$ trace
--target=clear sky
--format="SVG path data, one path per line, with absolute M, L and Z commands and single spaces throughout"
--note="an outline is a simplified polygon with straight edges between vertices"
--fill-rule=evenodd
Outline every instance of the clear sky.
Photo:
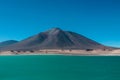
M 0 0 L 0 41 L 10 40 L 12 39 L 17 40 L 21 40 L 25 38 L 38 33 L 54 27 L 58 27 L 65 30 L 68 30 L 76 32 L 86 36 L 103 44 L 113 46 L 119 46 L 120 48 L 120 0 Z

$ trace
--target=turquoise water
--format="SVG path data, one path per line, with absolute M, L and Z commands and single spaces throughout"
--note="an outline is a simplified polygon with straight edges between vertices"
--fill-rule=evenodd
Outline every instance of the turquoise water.
M 120 80 L 120 57 L 118 56 L 81 56 L 64 56 L 46 55 L 42 55 L 40 56 L 0 56 L 0 80 Z

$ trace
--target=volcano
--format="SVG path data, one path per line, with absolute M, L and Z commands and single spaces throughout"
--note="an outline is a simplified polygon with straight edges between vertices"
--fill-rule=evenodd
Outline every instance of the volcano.
M 44 32 L 42 32 L 38 34 L 23 40 L 12 45 L 7 46 L 3 48 L 0 49 L 3 50 L 33 50 L 48 49 L 104 49 L 105 47 L 105 46 L 99 43 L 84 36 L 80 34 L 73 32 L 69 31 L 65 31 L 59 28 L 53 28 Z

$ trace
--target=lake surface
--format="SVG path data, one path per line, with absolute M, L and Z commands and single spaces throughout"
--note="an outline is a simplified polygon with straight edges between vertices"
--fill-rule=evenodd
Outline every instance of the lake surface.
M 0 56 L 0 80 L 120 80 L 120 57 L 118 56 L 71 56 L 53 55 L 44 55 L 36 56 L 38 55 L 32 56 L 21 56 L 17 55 L 19 56 Z

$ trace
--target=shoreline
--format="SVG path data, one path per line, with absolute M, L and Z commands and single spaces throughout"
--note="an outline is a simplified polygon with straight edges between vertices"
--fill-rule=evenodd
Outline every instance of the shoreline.
M 33 51 L 6 51 L 0 52 L 0 56 L 5 55 L 3 56 L 7 55 L 5 56 L 12 55 L 63 55 L 67 56 L 65 55 L 72 56 L 120 56 L 120 50 L 114 50 L 110 51 L 106 50 L 108 51 L 98 50 L 89 51 L 81 50 L 61 50 L 51 49 L 53 50 L 49 49 L 50 50 L 46 49 L 45 50 Z
M 85 53 L 81 54 L 67 54 L 53 53 L 46 53 L 48 54 L 44 53 L 31 53 L 27 54 L 29 53 L 24 53 L 14 54 L 8 53 L 10 54 L 0 54 L 0 56 L 33 56 L 31 55 L 36 56 L 34 55 L 38 56 L 36 55 L 40 56 L 44 56 L 42 55 L 50 56 L 48 55 L 52 56 L 50 55 L 62 56 L 60 55 L 65 56 L 120 56 L 120 54 L 83 54 Z

